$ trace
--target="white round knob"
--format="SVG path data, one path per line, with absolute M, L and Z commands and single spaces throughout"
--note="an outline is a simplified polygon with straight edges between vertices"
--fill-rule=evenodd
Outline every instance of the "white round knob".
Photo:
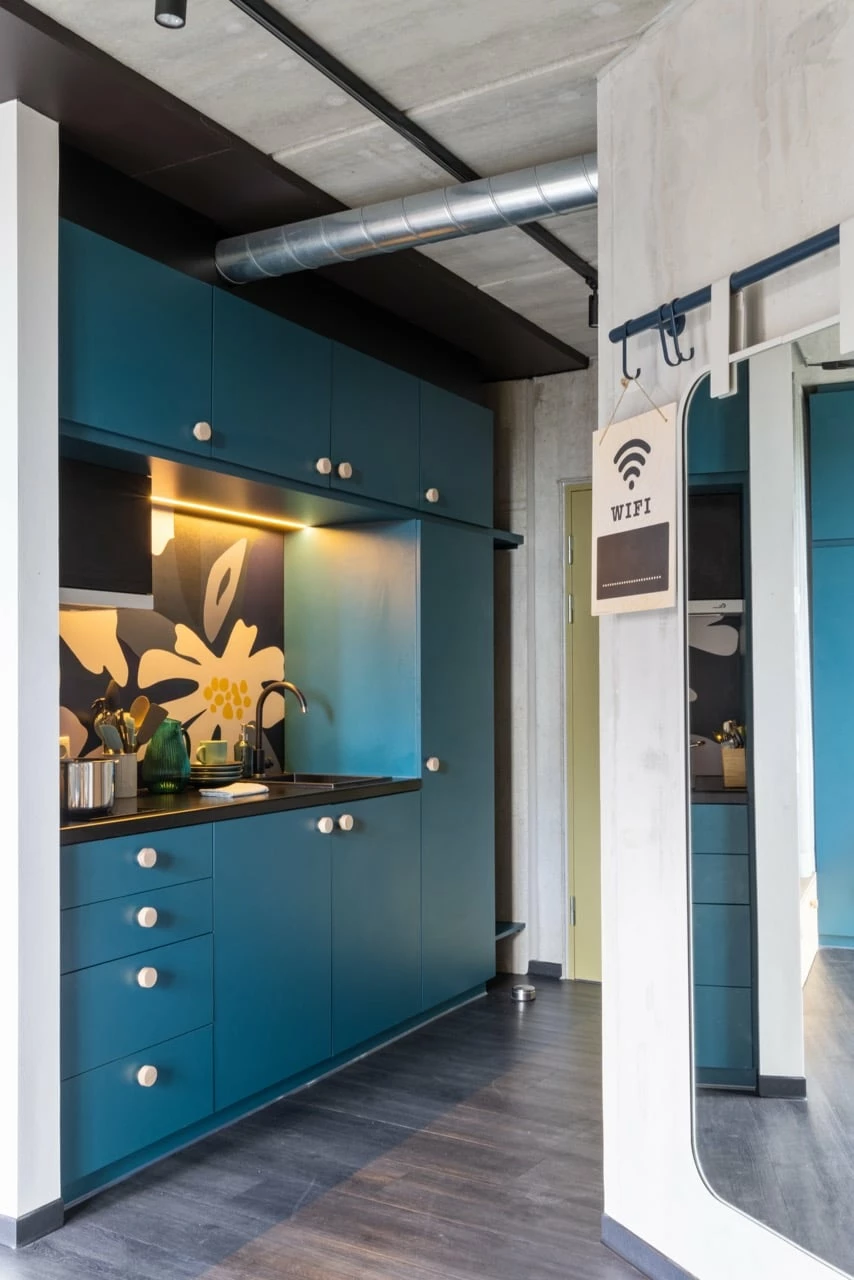
M 345 461 L 338 464 L 337 471 L 340 478 L 347 480 L 351 479 L 353 474 L 353 468 L 351 463 Z
M 348 832 L 353 830 L 354 826 L 354 817 L 350 814 L 342 814 L 338 820 L 338 826 L 341 831 Z
M 158 913 L 155 907 L 142 907 L 136 914 L 137 923 L 144 928 L 152 928 L 157 924 L 158 918 Z
M 425 495 L 427 501 L 432 504 L 438 503 L 440 496 L 439 489 L 432 487 L 426 490 Z
M 426 761 L 426 767 L 429 772 L 438 772 L 440 768 L 440 761 L 438 757 L 429 757 Z
M 332 471 L 333 465 L 331 459 L 327 457 L 322 457 L 317 460 L 315 466 L 317 472 L 322 475 L 330 475 Z
M 331 834 L 334 829 L 334 822 L 331 816 L 323 816 L 317 822 L 317 830 L 322 834 Z
M 144 1065 L 137 1071 L 136 1076 L 137 1081 L 140 1086 L 148 1088 L 156 1084 L 158 1077 L 158 1072 L 156 1067 L 152 1065 Z
M 140 969 L 137 974 L 137 982 L 140 987 L 144 989 L 151 989 L 156 985 L 159 977 L 157 969 L 153 967 L 147 966 Z
M 153 847 L 146 847 L 139 850 L 136 856 L 136 861 L 141 868 L 150 869 L 156 865 L 158 857 L 157 852 Z
M 201 420 L 195 424 L 193 428 L 193 434 L 196 440 L 203 442 L 210 441 L 212 436 L 212 429 L 210 424 Z

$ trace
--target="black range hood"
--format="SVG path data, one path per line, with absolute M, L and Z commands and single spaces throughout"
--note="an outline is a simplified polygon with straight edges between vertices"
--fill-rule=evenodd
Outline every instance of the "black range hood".
M 148 475 L 106 467 L 69 457 L 60 457 L 60 516 L 60 605 L 73 607 L 130 608 L 153 609 L 151 534 L 151 479 Z

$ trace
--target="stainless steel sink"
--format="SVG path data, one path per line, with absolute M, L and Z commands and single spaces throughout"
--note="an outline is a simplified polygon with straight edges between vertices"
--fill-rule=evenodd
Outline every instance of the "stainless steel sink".
M 258 781 L 277 786 L 288 786 L 325 791 L 361 786 L 367 786 L 380 782 L 391 781 L 391 776 L 345 775 L 302 773 L 290 773 L 274 774 L 270 773 L 257 777 Z

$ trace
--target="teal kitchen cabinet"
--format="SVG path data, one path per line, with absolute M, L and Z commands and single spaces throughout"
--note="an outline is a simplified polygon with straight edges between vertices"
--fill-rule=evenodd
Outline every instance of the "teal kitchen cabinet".
M 213 457 L 275 475 L 313 484 L 328 485 L 329 476 L 317 470 L 330 455 L 330 390 L 332 345 L 331 341 L 218 288 L 214 292 L 213 329 Z
M 332 840 L 316 828 L 320 811 L 312 808 L 217 823 L 214 832 L 214 1056 L 215 1106 L 218 1111 L 262 1091 L 328 1058 L 331 1053 L 331 882 Z
M 60 222 L 59 277 L 59 398 L 61 419 L 154 445 L 202 456 L 210 456 L 210 441 L 194 437 L 194 425 L 211 420 L 212 322 L 212 287 L 68 221 Z
M 413 509 L 419 508 L 419 466 L 420 392 L 418 379 L 409 374 L 338 343 L 333 345 L 332 368 L 332 415 L 331 454 L 333 465 L 331 483 L 333 488 Z
M 335 825 L 329 841 L 332 851 L 332 984 L 333 1052 L 337 1055 L 420 1013 L 421 999 L 420 876 L 420 794 L 414 791 L 316 811 L 331 816 Z
M 422 843 L 422 999 L 425 1010 L 485 982 L 495 972 L 494 823 L 493 552 L 489 536 L 432 521 L 421 527 L 421 601 Z
M 426 382 L 421 382 L 421 462 L 420 509 L 457 520 L 490 527 L 493 519 L 493 416 L 491 411 Z
M 692 804 L 692 892 L 695 1062 L 699 1084 L 752 1087 L 757 1082 L 754 1040 L 751 880 L 749 823 L 747 804 Z
M 854 540 L 854 505 L 851 500 L 851 486 L 854 473 L 854 388 L 824 389 L 809 396 L 809 441 L 811 537 L 814 542 Z

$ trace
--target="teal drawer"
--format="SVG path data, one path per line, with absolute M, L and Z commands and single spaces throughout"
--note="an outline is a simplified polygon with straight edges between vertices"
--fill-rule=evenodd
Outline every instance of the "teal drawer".
M 63 973 L 102 963 L 210 932 L 212 927 L 212 881 L 208 879 L 148 892 L 141 890 L 128 896 L 61 911 L 61 969 Z M 139 912 L 154 910 L 157 921 L 149 928 L 140 923 Z
M 212 873 L 212 828 L 205 825 L 64 846 L 61 850 L 61 904 L 63 908 L 79 906 L 142 891 L 156 890 L 170 885 L 209 877 Z M 151 868 L 140 865 L 137 857 L 143 849 L 154 850 L 157 859 Z
M 207 935 L 63 975 L 61 982 L 61 1028 L 62 1078 L 66 1078 L 213 1022 L 212 979 L 212 935 Z M 140 986 L 140 972 L 148 980 L 157 972 L 154 986 Z
M 694 937 L 694 982 L 699 985 L 739 987 L 749 987 L 751 983 L 751 942 L 750 907 L 742 905 L 722 905 L 700 904 L 693 907 Z
M 738 804 L 693 804 L 692 809 L 692 853 L 714 853 L 748 854 L 748 821 L 747 806 Z
M 65 1187 L 207 1117 L 213 1111 L 212 1032 L 208 1026 L 64 1081 L 61 1088 L 61 1144 L 62 1182 Z M 154 1066 L 158 1077 L 153 1087 L 143 1087 L 136 1076 L 143 1066 Z
M 695 1064 L 698 1069 L 750 1069 L 754 1065 L 753 1044 L 751 990 L 710 986 L 696 986 L 694 993 Z
M 726 904 L 748 904 L 750 900 L 750 877 L 748 856 L 738 854 L 695 854 L 692 858 L 692 899 L 693 903 Z

